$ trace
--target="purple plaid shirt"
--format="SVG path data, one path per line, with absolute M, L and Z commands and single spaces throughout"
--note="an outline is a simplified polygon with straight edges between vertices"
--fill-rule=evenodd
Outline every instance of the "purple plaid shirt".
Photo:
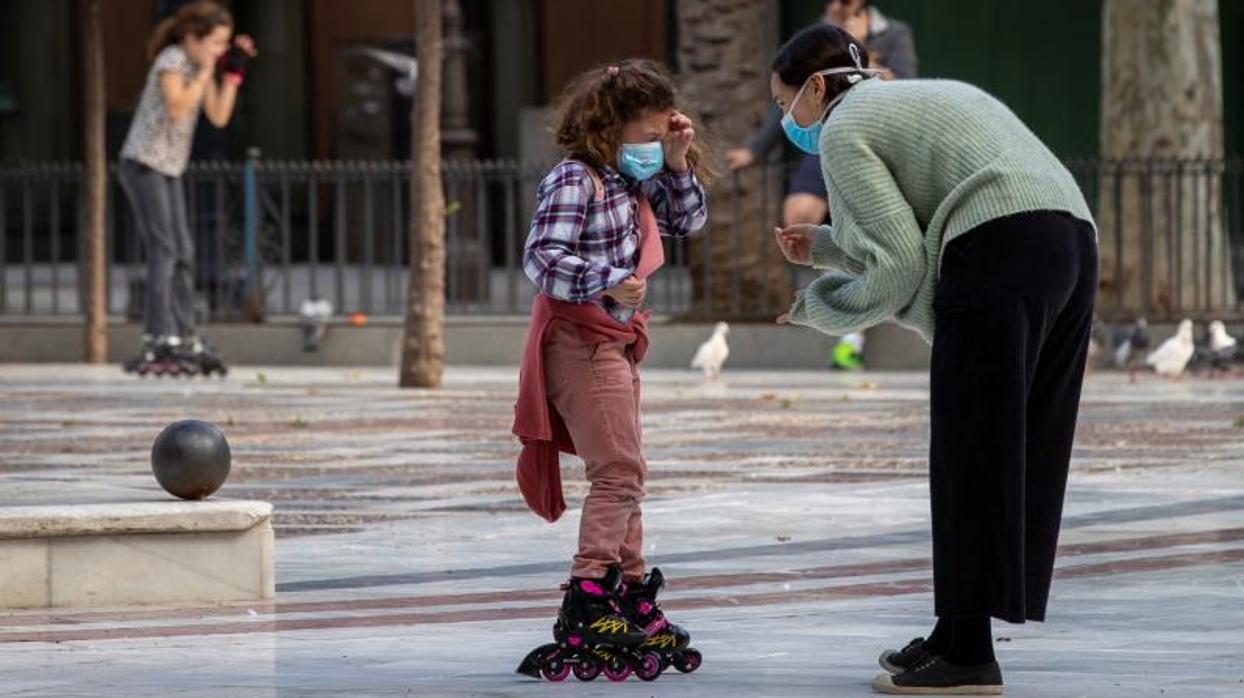
M 554 298 L 574 303 L 585 303 L 601 299 L 604 291 L 620 284 L 635 272 L 639 242 L 635 183 L 607 166 L 599 172 L 604 190 L 603 198 L 597 202 L 594 182 L 586 166 L 579 161 L 567 160 L 560 163 L 544 178 L 537 191 L 537 202 L 524 252 L 523 269 L 542 292 Z M 666 170 L 638 185 L 651 203 L 661 234 L 668 236 L 687 236 L 703 226 L 707 217 L 706 195 L 692 170 L 680 174 Z M 624 322 L 632 315 L 610 298 L 604 297 L 603 306 L 616 318 Z

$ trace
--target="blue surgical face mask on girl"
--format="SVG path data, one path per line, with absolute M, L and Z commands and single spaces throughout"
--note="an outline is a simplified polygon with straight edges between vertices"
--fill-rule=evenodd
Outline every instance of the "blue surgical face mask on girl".
M 664 153 L 662 143 L 658 141 L 641 143 L 623 143 L 620 148 L 617 159 L 618 168 L 621 173 L 639 181 L 645 180 L 653 176 L 662 170 L 664 166 Z
M 793 115 L 794 107 L 814 76 L 826 76 L 838 74 L 849 74 L 848 81 L 853 85 L 868 77 L 876 75 L 881 71 L 863 68 L 858 48 L 854 45 L 850 45 L 850 52 L 856 67 L 842 67 L 819 71 L 808 77 L 800 88 L 787 111 L 782 117 L 781 124 L 788 139 L 798 148 L 806 153 L 814 155 L 819 154 L 819 141 L 824 119 L 830 110 L 845 97 L 846 91 L 841 92 L 825 107 L 818 118 L 808 126 L 801 126 L 795 120 Z

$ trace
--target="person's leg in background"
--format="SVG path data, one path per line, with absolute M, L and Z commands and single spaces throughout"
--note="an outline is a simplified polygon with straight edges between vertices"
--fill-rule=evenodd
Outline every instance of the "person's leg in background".
M 168 196 L 170 203 L 173 238 L 175 242 L 176 254 L 175 264 L 172 272 L 170 310 L 179 335 L 188 340 L 196 336 L 194 320 L 194 300 L 195 250 L 187 215 L 186 200 L 183 181 L 179 178 L 168 178 Z
M 809 224 L 818 225 L 824 223 L 828 213 L 827 192 L 820 166 L 819 156 L 804 154 L 792 176 L 788 193 L 783 203 L 782 220 L 783 227 L 801 224 Z
M 122 160 L 120 167 L 120 182 L 131 204 L 146 257 L 146 274 L 144 296 L 144 333 L 152 342 L 178 335 L 178 329 L 172 311 L 171 289 L 178 253 L 173 210 L 165 175 L 130 160 Z

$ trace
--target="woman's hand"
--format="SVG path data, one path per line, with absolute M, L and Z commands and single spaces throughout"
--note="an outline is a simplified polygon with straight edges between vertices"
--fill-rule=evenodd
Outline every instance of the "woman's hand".
M 695 133 L 691 119 L 676 110 L 670 117 L 669 128 L 668 132 L 662 141 L 666 166 L 672 171 L 680 173 L 685 172 L 689 167 L 687 156 L 688 151 L 695 137 Z
M 646 293 L 646 282 L 633 276 L 628 278 L 617 286 L 606 290 L 603 294 L 613 298 L 626 308 L 638 309 L 643 303 Z
M 787 260 L 792 263 L 807 266 L 812 265 L 811 251 L 818 226 L 810 224 L 798 224 L 784 229 L 779 227 L 774 227 L 775 237 L 777 242 Z

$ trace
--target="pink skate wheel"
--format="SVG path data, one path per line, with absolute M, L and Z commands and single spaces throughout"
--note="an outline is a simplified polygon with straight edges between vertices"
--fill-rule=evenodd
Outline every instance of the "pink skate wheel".
M 683 673 L 688 673 L 693 672 L 699 668 L 702 662 L 702 655 L 698 650 L 692 649 L 688 649 L 675 656 L 673 663 L 674 667 L 679 671 Z
M 658 678 L 662 672 L 663 666 L 659 656 L 655 653 L 649 652 L 644 655 L 642 662 L 635 670 L 635 674 L 643 681 L 652 681 Z
M 541 667 L 541 673 L 545 679 L 554 682 L 559 682 L 563 681 L 569 676 L 571 669 L 570 665 L 563 662 L 560 657 L 554 656 L 546 657 Z

